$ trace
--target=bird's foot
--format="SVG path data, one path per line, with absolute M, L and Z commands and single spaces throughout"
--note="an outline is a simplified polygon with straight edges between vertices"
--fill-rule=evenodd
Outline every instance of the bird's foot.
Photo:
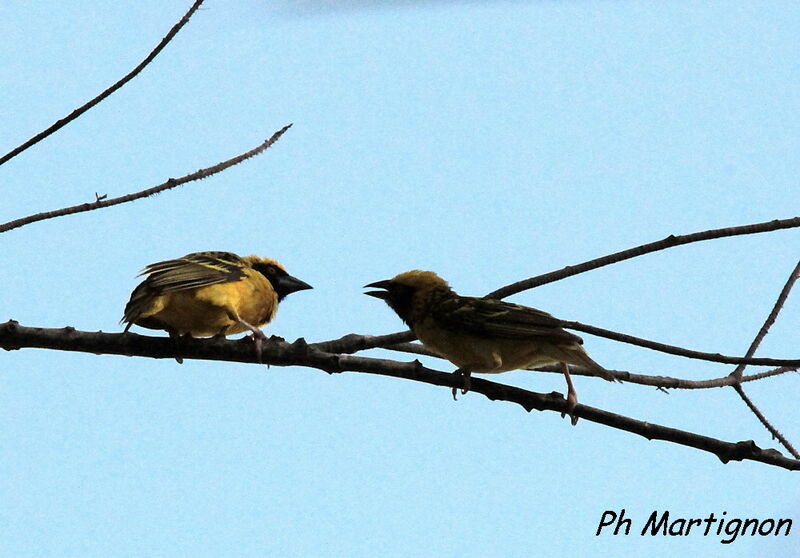
M 568 366 L 566 362 L 561 363 L 563 373 L 564 373 L 568 389 L 566 399 L 567 403 L 566 412 L 561 414 L 562 418 L 567 414 L 571 417 L 571 423 L 574 427 L 578 421 L 578 417 L 573 413 L 578 403 L 577 394 L 572 383 Z
M 471 372 L 460 368 L 452 373 L 456 376 L 463 376 L 463 384 L 460 389 L 462 395 L 468 393 L 471 388 Z M 453 387 L 451 391 L 454 400 L 457 400 L 457 392 L 459 388 Z
M 266 339 L 266 337 L 262 331 L 258 329 L 255 329 L 252 334 L 252 338 L 254 345 L 254 349 L 256 353 L 256 357 L 259 364 L 263 364 L 262 355 L 263 343 Z
M 578 417 L 573 413 L 578 403 L 576 392 L 572 392 L 568 392 L 566 400 L 567 402 L 567 407 L 566 411 L 561 413 L 562 419 L 566 415 L 570 416 L 571 423 L 574 427 L 578 421 Z
M 175 347 L 175 354 L 174 358 L 178 364 L 183 364 L 183 359 L 181 355 L 183 351 L 183 344 L 185 337 L 176 332 L 172 330 L 168 330 L 169 337 L 174 341 Z M 190 336 L 188 333 L 187 335 L 189 338 Z

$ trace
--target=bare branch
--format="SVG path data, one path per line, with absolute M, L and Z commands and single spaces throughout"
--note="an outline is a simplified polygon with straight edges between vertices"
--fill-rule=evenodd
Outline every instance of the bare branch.
M 722 377 L 704 380 L 693 380 L 664 376 L 646 375 L 616 370 L 609 370 L 617 380 L 630 383 L 670 389 L 707 389 L 718 388 L 735 385 L 737 380 L 728 375 Z M 755 381 L 776 376 L 789 372 L 797 371 L 800 367 L 780 367 L 770 370 L 745 376 L 740 379 L 741 383 Z M 580 367 L 570 366 L 570 374 L 580 376 L 598 377 L 596 372 Z M 560 366 L 537 367 L 535 371 L 559 374 L 564 374 Z
M 130 333 L 94 333 L 78 331 L 70 327 L 59 329 L 31 328 L 12 321 L 0 324 L 0 347 L 9 350 L 31 347 L 105 354 L 114 354 L 160 358 L 174 358 L 178 348 L 174 340 L 167 337 L 148 337 Z M 401 362 L 324 352 L 300 339 L 291 344 L 274 337 L 264 343 L 261 359 L 264 363 L 282 366 L 293 365 L 319 369 L 329 373 L 352 372 L 371 373 L 448 387 L 461 387 L 462 379 L 452 374 L 426 368 L 418 362 Z M 698 449 L 715 454 L 723 463 L 736 460 L 751 460 L 791 470 L 800 470 L 800 460 L 788 458 L 775 449 L 761 449 L 752 440 L 733 443 L 672 428 L 641 421 L 599 409 L 579 404 L 573 413 L 580 418 L 640 435 L 650 440 L 658 439 Z M 541 394 L 473 377 L 471 390 L 490 399 L 517 403 L 528 411 L 534 410 L 561 412 L 566 411 L 566 400 L 558 393 Z M 251 342 L 247 337 L 240 340 L 213 339 L 187 339 L 181 342 L 180 355 L 184 358 L 251 363 L 255 361 Z
M 560 326 L 618 341 L 643 347 L 657 351 L 693 359 L 730 364 L 744 364 L 768 366 L 780 366 L 795 367 L 800 366 L 800 359 L 788 359 L 735 357 L 714 353 L 701 352 L 661 343 L 580 323 L 573 321 L 560 321 Z
M 201 169 L 177 179 L 171 178 L 159 185 L 134 193 L 114 198 L 108 199 L 104 196 L 95 195 L 95 201 L 51 211 L 36 214 L 14 220 L 0 225 L 0 233 L 8 231 L 31 223 L 48 219 L 112 206 L 151 196 L 167 190 L 195 180 L 203 179 L 227 169 L 266 150 L 279 139 L 284 132 L 290 128 L 293 124 L 288 124 L 276 132 L 267 140 L 255 148 L 249 151 L 205 169 Z
M 737 382 L 733 386 L 737 393 L 766 429 L 772 434 L 773 438 L 778 440 L 796 459 L 800 459 L 800 455 L 788 440 L 771 424 L 747 395 L 744 391 L 741 385 Z
M 784 229 L 800 227 L 800 217 L 792 218 L 740 226 L 716 229 L 679 236 L 671 235 L 661 240 L 636 247 L 598 258 L 514 283 L 493 291 L 484 297 L 500 299 L 510 296 L 519 292 L 625 260 L 673 247 L 701 241 L 739 235 L 754 234 Z
M 746 364 L 742 363 L 738 365 L 730 375 L 735 382 L 733 386 L 736 392 L 765 428 L 796 458 L 800 459 L 800 455 L 790 442 L 777 430 L 755 404 L 746 394 L 740 383 Z M 786 300 L 800 273 L 800 260 L 792 271 L 767 318 L 748 349 L 745 356 L 749 358 L 753 355 L 773 324 L 784 305 Z
M 313 343 L 314 347 L 327 352 L 344 353 L 348 354 L 374 348 L 390 348 L 399 343 L 409 342 L 415 340 L 416 336 L 410 331 L 404 331 L 385 335 L 377 336 L 353 334 L 349 334 L 335 340 Z
M 182 18 L 172 28 L 147 57 L 128 74 L 91 100 L 74 110 L 67 116 L 57 121 L 49 127 L 12 150 L 0 158 L 1 165 L 55 132 L 70 122 L 76 119 L 122 87 L 145 68 L 167 45 L 188 21 L 204 0 L 196 0 L 195 2 Z
M 759 345 L 770 329 L 784 305 L 792 288 L 800 275 L 800 261 L 799 261 L 792 271 L 776 301 L 771 311 L 758 333 L 754 339 L 745 355 L 746 358 L 753 356 Z M 731 375 L 737 378 L 741 378 L 743 371 L 747 364 L 741 362 L 731 374 Z

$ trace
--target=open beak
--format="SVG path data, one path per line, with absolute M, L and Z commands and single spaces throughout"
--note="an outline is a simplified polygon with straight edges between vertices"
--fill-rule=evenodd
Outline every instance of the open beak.
M 390 280 L 383 280 L 379 281 L 365 285 L 364 288 L 371 288 L 388 289 L 391 283 Z M 383 300 L 387 300 L 389 293 L 385 290 L 383 291 L 373 291 L 365 292 L 366 295 L 381 299 Z
M 287 275 L 279 278 L 279 290 L 285 296 L 294 292 L 314 288 L 303 281 L 296 278 L 290 275 Z

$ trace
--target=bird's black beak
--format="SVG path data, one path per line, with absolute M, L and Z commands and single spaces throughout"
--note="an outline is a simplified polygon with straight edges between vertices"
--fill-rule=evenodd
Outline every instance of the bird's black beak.
M 277 284 L 274 288 L 281 298 L 282 298 L 294 292 L 314 288 L 303 281 L 296 278 L 290 275 L 285 275 L 277 278 Z
M 373 288 L 388 289 L 391 284 L 391 280 L 383 280 L 379 281 L 365 285 L 364 288 Z M 385 290 L 383 291 L 372 291 L 366 292 L 363 294 L 384 300 L 388 300 L 389 293 Z

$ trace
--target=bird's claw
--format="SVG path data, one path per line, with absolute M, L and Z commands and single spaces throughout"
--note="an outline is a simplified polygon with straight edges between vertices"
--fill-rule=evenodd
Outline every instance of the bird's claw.
M 257 360 L 259 364 L 263 364 L 262 353 L 263 343 L 266 339 L 265 335 L 259 330 L 253 332 L 252 337 L 253 342 Z
M 456 376 L 460 375 L 463 376 L 463 384 L 461 388 L 456 387 L 452 387 L 451 392 L 454 400 L 457 400 L 457 391 L 460 389 L 462 395 L 463 395 L 469 392 L 471 388 L 471 375 L 470 371 L 466 371 L 460 368 L 452 372 Z
M 577 425 L 579 417 L 574 414 L 575 409 L 578 403 L 577 396 L 575 392 L 569 392 L 566 399 L 567 403 L 566 411 L 561 413 L 561 417 L 564 418 L 566 414 L 570 416 L 571 423 L 573 426 Z

